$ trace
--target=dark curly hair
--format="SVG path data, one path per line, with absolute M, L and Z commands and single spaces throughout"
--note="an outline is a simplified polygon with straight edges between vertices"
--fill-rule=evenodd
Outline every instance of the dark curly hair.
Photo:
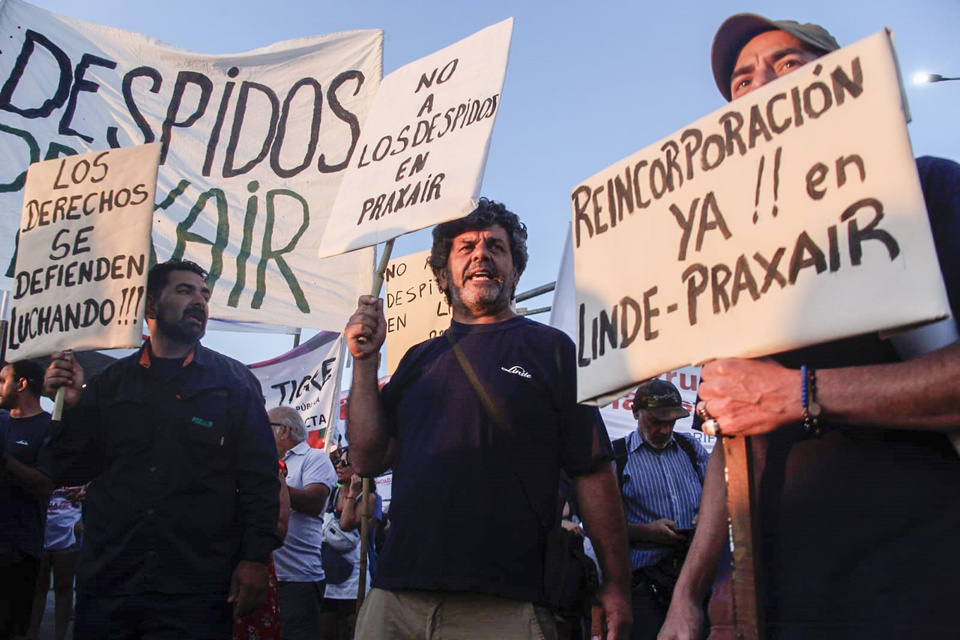
M 507 231 L 513 263 L 519 277 L 524 272 L 528 259 L 526 242 L 528 236 L 526 227 L 517 215 L 508 210 L 503 204 L 485 198 L 481 198 L 476 209 L 465 217 L 438 225 L 433 229 L 433 243 L 428 262 L 435 276 L 447 266 L 453 239 L 464 232 L 482 230 L 498 224 Z M 450 298 L 449 292 L 445 292 L 449 302 Z
M 165 262 L 157 264 L 151 268 L 148 274 L 147 285 L 147 295 L 155 300 L 158 299 L 169 280 L 169 273 L 176 271 L 188 271 L 199 275 L 202 279 L 206 280 L 208 276 L 207 272 L 197 264 L 187 260 L 172 259 Z

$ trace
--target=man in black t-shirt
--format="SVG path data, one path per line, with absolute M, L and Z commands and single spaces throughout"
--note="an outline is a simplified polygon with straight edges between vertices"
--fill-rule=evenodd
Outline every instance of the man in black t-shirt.
M 606 619 L 608 639 L 626 639 L 630 624 L 629 577 L 625 529 L 607 437 L 597 410 L 576 404 L 575 346 L 562 332 L 516 315 L 510 303 L 527 259 L 525 226 L 501 204 L 483 199 L 468 217 L 435 227 L 430 266 L 453 308 L 453 321 L 446 334 L 411 348 L 382 392 L 377 389 L 378 354 L 387 329 L 380 300 L 365 295 L 344 333 L 355 363 L 348 410 L 348 430 L 353 464 L 360 474 L 371 477 L 393 467 L 391 524 L 374 583 L 358 619 L 357 637 L 369 640 L 415 637 L 423 629 L 442 627 L 443 638 L 556 638 L 551 613 L 544 606 L 544 550 L 547 530 L 558 523 L 556 503 L 560 468 L 572 476 L 585 522 L 605 577 L 599 597 Z
M 39 403 L 44 373 L 41 366 L 28 360 L 5 365 L 0 372 L 0 408 L 7 410 L 0 415 L 0 453 L 2 457 L 0 479 L 0 638 L 25 635 L 29 624 L 39 560 L 43 544 L 43 528 L 42 519 L 50 489 L 32 468 L 49 430 L 50 414 L 42 410 Z

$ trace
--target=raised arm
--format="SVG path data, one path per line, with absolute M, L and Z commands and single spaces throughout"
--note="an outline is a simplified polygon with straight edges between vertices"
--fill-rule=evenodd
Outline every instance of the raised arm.
M 821 422 L 900 429 L 947 431 L 960 429 L 960 343 L 956 343 L 917 358 L 898 363 L 831 369 L 817 369 L 816 374 L 816 401 L 822 407 Z M 724 435 L 754 435 L 772 431 L 779 427 L 802 419 L 801 372 L 766 360 L 723 359 L 704 365 L 699 393 L 710 415 L 716 419 Z
M 387 426 L 379 395 L 378 380 L 379 353 L 386 335 L 386 323 L 382 309 L 382 300 L 371 296 L 361 296 L 358 308 L 347 324 L 344 334 L 348 349 L 354 360 L 352 384 L 347 409 L 347 429 L 353 467 L 361 476 L 374 477 L 388 469 L 391 463 L 394 443 Z

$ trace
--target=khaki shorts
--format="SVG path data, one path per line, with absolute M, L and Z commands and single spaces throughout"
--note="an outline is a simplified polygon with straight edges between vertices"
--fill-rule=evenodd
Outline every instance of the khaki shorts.
M 526 602 L 473 593 L 429 591 L 393 591 L 373 589 L 368 594 L 359 613 L 355 636 L 357 640 L 556 640 L 557 636 L 552 614 L 548 609 Z

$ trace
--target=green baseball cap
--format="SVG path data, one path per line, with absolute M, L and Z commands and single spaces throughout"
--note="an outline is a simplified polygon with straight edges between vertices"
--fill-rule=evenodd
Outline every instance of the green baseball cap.
M 730 17 L 720 26 L 713 40 L 711 56 L 713 74 L 717 85 L 721 93 L 728 101 L 732 100 L 730 85 L 734 66 L 741 50 L 752 38 L 767 31 L 780 30 L 787 32 L 818 52 L 825 53 L 839 49 L 840 45 L 828 31 L 819 25 L 786 20 L 774 21 L 755 14 L 741 13 Z
M 689 416 L 689 412 L 684 408 L 680 394 L 676 387 L 670 382 L 655 378 L 642 382 L 636 390 L 634 400 L 634 413 L 638 414 L 639 410 L 646 410 L 657 420 L 675 420 Z

